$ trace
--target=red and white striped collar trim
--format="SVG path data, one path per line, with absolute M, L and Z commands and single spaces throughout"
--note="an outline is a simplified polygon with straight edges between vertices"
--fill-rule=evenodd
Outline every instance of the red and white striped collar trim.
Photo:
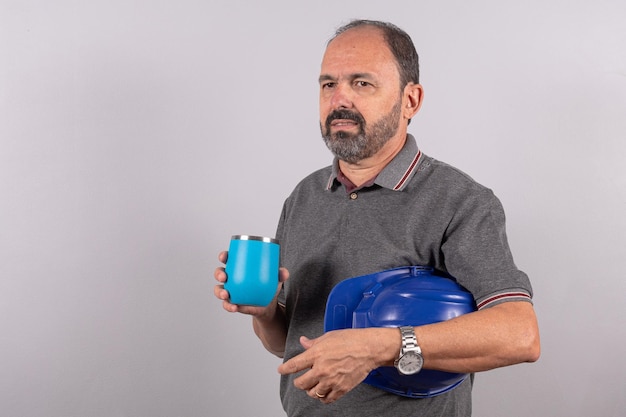
M 400 192 L 407 184 L 418 168 L 422 159 L 424 159 L 424 155 L 417 146 L 415 139 L 412 135 L 408 134 L 406 142 L 402 150 L 394 158 L 378 175 L 375 180 L 375 183 L 385 188 Z M 332 167 L 332 171 L 327 183 L 326 188 L 328 191 L 332 188 L 339 172 L 338 160 L 335 158 Z
M 329 178 L 326 186 L 326 190 L 330 190 L 332 187 L 336 178 L 337 178 L 337 174 L 335 170 L 335 168 L 333 165 L 333 169 Z
M 411 163 L 403 175 L 400 180 L 393 188 L 394 192 L 395 191 L 402 189 L 405 184 L 412 174 L 416 168 L 423 154 L 419 149 L 417 153 L 414 157 Z

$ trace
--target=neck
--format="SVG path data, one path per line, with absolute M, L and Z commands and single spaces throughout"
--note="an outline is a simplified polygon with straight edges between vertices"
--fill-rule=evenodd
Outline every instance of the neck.
M 379 174 L 384 168 L 402 149 L 406 141 L 406 133 L 396 136 L 391 139 L 374 155 L 370 157 L 354 163 L 349 163 L 339 159 L 339 166 L 343 174 L 353 183 L 358 187 L 362 185 Z

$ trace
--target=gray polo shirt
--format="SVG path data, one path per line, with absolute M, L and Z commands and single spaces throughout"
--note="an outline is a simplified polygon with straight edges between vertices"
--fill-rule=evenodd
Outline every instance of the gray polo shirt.
M 425 155 L 419 150 L 413 137 L 409 134 L 403 149 L 383 170 L 371 184 L 348 193 L 337 177 L 338 163 L 314 172 L 299 183 L 285 202 L 276 235 L 281 245 L 281 262 L 291 273 L 278 300 L 287 307 L 288 331 L 285 359 L 303 352 L 298 340 L 301 334 L 314 339 L 322 334 L 326 300 L 332 288 L 342 280 L 402 266 L 417 265 L 429 266 L 452 275 L 458 282 L 472 293 L 479 309 L 512 300 L 531 301 L 532 291 L 528 277 L 515 266 L 507 241 L 503 208 L 491 190 L 477 183 L 461 171 Z M 430 399 L 411 399 L 384 392 L 363 383 L 335 403 L 327 406 L 311 398 L 293 386 L 293 375 L 281 379 L 281 397 L 288 416 L 385 416 L 411 415 L 428 416 L 466 416 L 471 414 L 471 378 L 448 393 Z

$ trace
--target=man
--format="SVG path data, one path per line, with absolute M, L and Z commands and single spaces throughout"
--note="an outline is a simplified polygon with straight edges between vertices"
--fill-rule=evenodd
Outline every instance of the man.
M 422 153 L 406 128 L 421 106 L 423 94 L 419 81 L 417 53 L 409 36 L 393 25 L 374 21 L 355 21 L 339 29 L 324 53 L 320 78 L 320 123 L 323 139 L 335 156 L 333 165 L 315 172 L 303 180 L 285 202 L 277 233 L 283 256 L 277 298 L 266 308 L 232 305 L 222 285 L 227 278 L 223 268 L 217 268 L 215 293 L 227 311 L 251 314 L 255 332 L 268 351 L 286 359 L 280 367 L 282 404 L 289 416 L 470 416 L 472 377 L 447 393 L 426 399 L 415 399 L 389 393 L 362 382 L 371 370 L 381 366 L 393 366 L 400 355 L 403 337 L 414 334 L 421 350 L 424 369 L 471 373 L 539 359 L 539 332 L 531 300 L 532 290 L 527 276 L 515 267 L 506 239 L 503 208 L 492 192 L 459 171 Z M 407 265 L 427 265 L 451 275 L 473 295 L 479 310 L 441 323 L 409 328 L 406 335 L 396 328 L 345 329 L 323 333 L 324 304 L 333 286 L 345 279 Z M 226 262 L 227 254 L 222 252 L 219 261 Z

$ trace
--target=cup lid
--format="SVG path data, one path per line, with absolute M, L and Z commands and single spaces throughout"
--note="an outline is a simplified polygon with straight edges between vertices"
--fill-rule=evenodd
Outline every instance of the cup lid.
M 268 243 L 274 243 L 278 244 L 279 242 L 277 239 L 269 237 L 258 236 L 248 235 L 234 235 L 230 238 L 233 240 L 253 240 L 260 241 Z

